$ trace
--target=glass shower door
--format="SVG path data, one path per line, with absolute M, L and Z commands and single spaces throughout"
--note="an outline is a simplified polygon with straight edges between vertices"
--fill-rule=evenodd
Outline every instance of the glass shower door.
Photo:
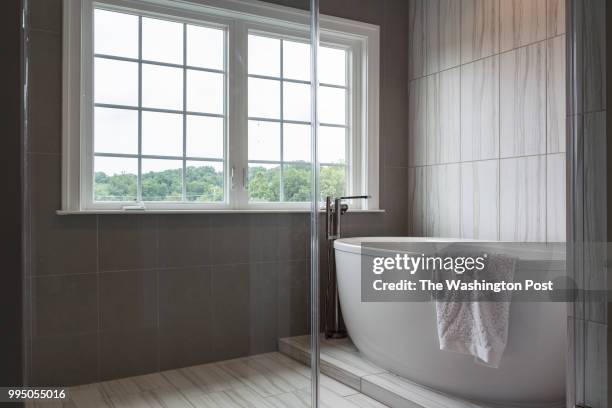
M 319 261 L 318 255 L 319 207 L 316 125 L 316 66 L 318 7 L 316 0 L 193 0 L 185 1 L 77 0 L 61 2 L 29 2 L 28 67 L 29 120 L 26 159 L 28 234 L 26 314 L 27 385 L 69 387 L 91 384 L 101 405 L 134 405 L 160 398 L 179 406 L 244 403 L 255 406 L 282 405 L 283 401 L 265 401 L 283 395 L 298 406 L 317 406 L 318 393 Z

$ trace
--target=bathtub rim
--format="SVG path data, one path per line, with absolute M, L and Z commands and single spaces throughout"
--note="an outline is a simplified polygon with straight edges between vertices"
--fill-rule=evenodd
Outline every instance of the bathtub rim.
M 334 241 L 334 250 L 339 251 L 368 256 L 382 256 L 399 253 L 405 253 L 412 254 L 421 252 L 412 252 L 407 250 L 372 247 L 363 247 L 362 244 L 370 242 L 375 243 L 395 242 L 400 243 L 430 243 L 434 244 L 438 243 L 442 244 L 449 243 L 482 243 L 494 250 L 502 250 L 512 256 L 518 257 L 520 261 L 544 263 L 548 269 L 555 269 L 562 270 L 566 269 L 566 242 L 559 242 L 525 243 L 510 241 L 490 241 L 470 239 L 460 239 L 441 237 L 430 237 L 381 236 L 377 237 L 350 237 L 340 238 Z M 514 246 L 511 252 L 501 247 L 505 244 L 509 244 Z

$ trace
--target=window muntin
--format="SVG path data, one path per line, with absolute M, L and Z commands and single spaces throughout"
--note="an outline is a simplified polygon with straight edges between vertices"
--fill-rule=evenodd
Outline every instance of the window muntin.
M 94 12 L 93 121 L 93 203 L 116 202 L 140 202 L 221 203 L 227 201 L 225 184 L 226 150 L 226 73 L 225 52 L 226 34 L 224 30 L 169 20 L 95 8 Z
M 310 145 L 311 133 L 310 72 L 310 49 L 309 44 L 289 39 L 272 37 L 257 33 L 248 35 L 248 194 L 250 202 L 305 202 L 310 200 Z M 346 193 L 348 184 L 347 153 L 351 138 L 348 120 L 350 107 L 347 69 L 349 54 L 348 50 L 322 46 L 322 54 L 330 58 L 330 62 L 320 64 L 321 78 L 320 91 L 329 101 L 323 104 L 320 115 L 319 154 L 321 165 L 321 197 L 328 195 L 338 196 Z

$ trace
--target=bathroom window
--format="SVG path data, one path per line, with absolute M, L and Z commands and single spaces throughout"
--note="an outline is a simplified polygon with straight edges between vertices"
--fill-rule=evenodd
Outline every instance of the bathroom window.
M 307 210 L 311 194 L 310 140 L 312 131 L 310 53 L 308 13 L 262 3 L 227 1 L 227 10 L 187 2 L 138 0 L 109 2 L 64 0 L 64 115 L 62 208 L 64 212 L 151 210 Z M 319 55 L 319 150 L 321 197 L 365 192 L 373 196 L 366 209 L 378 209 L 378 27 L 322 16 Z
M 310 200 L 311 145 L 312 118 L 311 114 L 310 47 L 308 43 L 261 35 L 251 34 L 248 38 L 248 188 L 250 202 L 305 202 Z M 328 195 L 338 197 L 346 194 L 349 181 L 347 170 L 347 153 L 351 141 L 348 122 L 350 101 L 349 102 L 348 73 L 349 49 L 321 46 L 320 53 L 319 75 L 321 110 L 320 117 L 319 150 L 321 194 L 322 199 Z
M 223 29 L 100 9 L 94 9 L 93 114 L 93 188 L 91 193 L 94 203 L 119 202 L 146 202 L 211 203 L 224 202 L 226 112 L 225 105 L 226 92 L 225 33 Z

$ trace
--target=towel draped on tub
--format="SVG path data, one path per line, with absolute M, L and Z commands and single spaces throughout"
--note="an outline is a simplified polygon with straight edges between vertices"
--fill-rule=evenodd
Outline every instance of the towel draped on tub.
M 509 322 L 510 298 L 509 293 L 493 294 L 494 301 L 481 300 L 488 298 L 481 292 L 467 293 L 447 290 L 437 295 L 436 308 L 437 327 L 440 346 L 440 350 L 455 352 L 474 356 L 477 362 L 487 366 L 495 368 L 499 367 L 503 353 L 506 348 Z M 475 271 L 461 275 L 450 276 L 445 272 L 445 279 L 459 279 L 466 282 L 485 280 L 489 282 L 500 281 L 512 282 L 514 277 L 515 259 L 504 255 L 489 255 L 485 268 L 481 271 Z M 441 274 L 437 273 L 437 279 L 442 278 Z

